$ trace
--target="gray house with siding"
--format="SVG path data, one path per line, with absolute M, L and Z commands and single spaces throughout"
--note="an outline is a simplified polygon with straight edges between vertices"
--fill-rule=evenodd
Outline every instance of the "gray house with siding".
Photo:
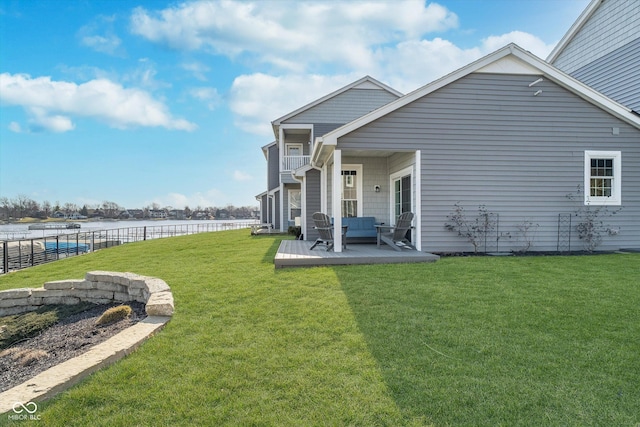
M 636 0 L 592 0 L 583 12 L 548 57 L 547 61 L 561 70 L 640 114 L 640 2 Z
M 370 77 L 366 76 L 354 82 L 277 119 L 272 122 L 275 140 L 261 148 L 267 161 L 267 190 L 255 197 L 260 203 L 260 218 L 263 223 L 272 224 L 275 230 L 286 231 L 291 225 L 301 225 L 306 237 L 313 237 L 315 233 L 312 227 L 306 227 L 313 213 L 321 210 L 320 195 L 320 171 L 308 167 L 315 138 L 323 135 L 372 111 L 400 97 L 401 93 Z M 302 181 L 294 172 L 298 170 L 306 172 Z
M 374 216 L 377 222 L 392 224 L 399 212 L 410 210 L 416 214 L 412 239 L 418 250 L 441 253 L 473 250 L 471 243 L 444 227 L 456 203 L 472 214 L 482 205 L 496 218 L 495 236 L 490 238 L 488 250 L 520 250 L 527 239 L 533 251 L 555 251 L 568 240 L 574 250 L 583 248 L 577 230 L 586 210 L 609 211 L 612 215 L 602 219 L 609 224 L 597 249 L 640 248 L 640 118 L 628 107 L 614 101 L 516 45 L 511 44 L 452 73 L 348 123 L 317 135 L 310 147 L 310 162 L 293 171 L 293 178 L 301 184 L 302 212 L 324 211 L 333 217 L 335 226 L 340 227 L 345 216 Z M 306 238 L 312 239 L 312 224 L 305 215 L 300 215 Z M 537 224 L 528 236 L 522 231 L 525 224 Z M 337 232 L 335 250 L 341 251 L 341 236 Z M 572 219 L 570 226 L 562 221 Z

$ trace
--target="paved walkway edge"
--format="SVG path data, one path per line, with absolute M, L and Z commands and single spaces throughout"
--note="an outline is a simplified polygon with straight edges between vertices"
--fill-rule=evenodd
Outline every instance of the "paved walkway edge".
M 0 414 L 11 411 L 16 403 L 26 403 L 46 400 L 69 388 L 97 370 L 108 366 L 121 359 L 135 350 L 148 338 L 163 327 L 172 318 L 163 316 L 150 316 L 103 342 L 93 347 L 85 353 L 53 367 L 28 380 L 23 383 L 0 394 Z

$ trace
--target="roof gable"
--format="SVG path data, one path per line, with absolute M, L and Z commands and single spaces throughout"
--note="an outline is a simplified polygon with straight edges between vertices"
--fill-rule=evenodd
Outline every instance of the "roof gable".
M 278 126 L 285 121 L 289 119 L 313 108 L 326 101 L 336 97 L 352 89 L 383 90 L 397 97 L 401 97 L 402 93 L 397 91 L 389 86 L 388 86 L 369 76 L 366 76 L 358 80 L 331 93 L 324 96 L 277 119 L 272 122 L 273 127 Z

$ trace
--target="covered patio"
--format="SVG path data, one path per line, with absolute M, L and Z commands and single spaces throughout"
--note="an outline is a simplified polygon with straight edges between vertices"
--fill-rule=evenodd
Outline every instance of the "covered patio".
M 343 252 L 326 251 L 322 246 L 310 251 L 313 241 L 283 240 L 280 245 L 274 260 L 275 268 L 339 265 L 374 264 L 413 263 L 425 263 L 438 261 L 439 256 L 432 254 L 414 250 L 405 250 L 398 252 L 385 245 L 379 247 L 375 244 L 350 244 Z

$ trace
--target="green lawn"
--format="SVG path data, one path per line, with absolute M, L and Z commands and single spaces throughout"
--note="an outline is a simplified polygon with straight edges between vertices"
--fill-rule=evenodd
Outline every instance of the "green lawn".
M 636 426 L 640 421 L 640 258 L 639 254 L 562 257 L 491 257 L 443 258 L 438 263 L 275 270 L 272 262 L 280 237 L 269 236 L 250 237 L 248 230 L 204 234 L 135 243 L 0 276 L 0 289 L 41 286 L 44 281 L 82 277 L 89 270 L 127 271 L 163 278 L 173 290 L 177 312 L 165 328 L 130 356 L 39 407 L 40 425 L 81 426 L 167 425 L 363 425 L 499 425 L 564 426 L 579 425 Z M 12 424 L 5 415 L 0 415 L 0 424 Z

